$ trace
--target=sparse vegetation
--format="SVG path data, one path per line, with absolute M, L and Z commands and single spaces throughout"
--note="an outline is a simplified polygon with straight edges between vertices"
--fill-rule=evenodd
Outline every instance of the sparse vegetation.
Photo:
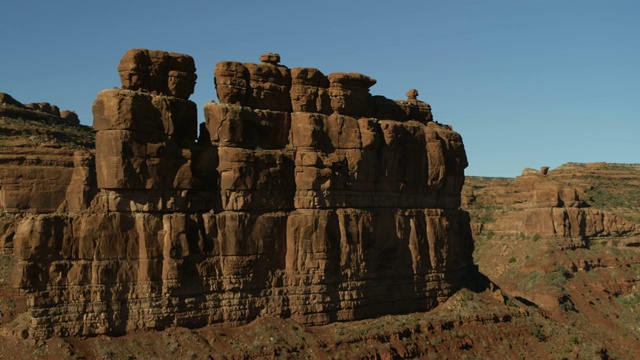
M 630 293 L 622 295 L 621 295 L 615 298 L 618 303 L 624 307 L 630 309 L 635 309 L 640 302 L 640 294 L 638 293 Z
M 578 312 L 578 311 L 575 306 L 575 305 L 568 296 L 564 295 L 563 295 L 560 300 L 559 305 L 561 310 L 566 313 L 567 312 Z
M 544 334 L 540 325 L 533 323 L 532 322 L 529 326 L 528 330 L 530 334 L 540 341 L 544 341 L 546 340 L 546 336 Z
M 562 265 L 556 263 L 556 267 L 554 271 L 549 271 L 544 274 L 544 283 L 549 286 L 563 291 L 565 285 L 567 281 L 573 277 L 573 273 L 569 269 Z

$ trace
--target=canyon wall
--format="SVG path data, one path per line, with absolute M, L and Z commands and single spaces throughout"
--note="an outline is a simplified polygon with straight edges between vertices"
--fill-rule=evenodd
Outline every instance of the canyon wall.
M 12 259 L 13 245 L 17 225 L 26 214 L 45 214 L 57 212 L 76 212 L 86 208 L 96 191 L 94 171 L 89 170 L 93 167 L 93 130 L 80 124 L 77 116 L 73 111 L 61 110 L 56 106 L 45 102 L 24 104 L 5 93 L 0 93 L 0 254 Z M 5 276 L 0 276 L 0 287 L 5 280 Z M 0 319 L 3 311 L 0 307 Z
M 585 246 L 587 240 L 613 239 L 615 243 L 636 242 L 640 232 L 640 225 L 629 216 L 625 217 L 625 205 L 613 212 L 617 200 L 613 194 L 609 194 L 607 187 L 615 187 L 595 178 L 600 176 L 613 182 L 616 178 L 608 173 L 605 164 L 589 172 L 590 167 L 567 164 L 551 171 L 544 167 L 540 170 L 525 169 L 521 175 L 513 179 L 495 179 L 490 181 L 471 177 L 465 186 L 463 192 L 463 206 L 474 215 L 473 228 L 476 234 L 491 232 L 500 235 L 515 235 L 540 238 L 555 238 L 560 246 Z M 610 195 L 610 199 L 593 201 L 592 194 L 603 192 Z M 620 183 L 621 196 L 629 196 L 633 204 L 633 194 Z M 631 176 L 628 181 L 636 181 L 637 176 Z M 559 239 L 574 240 L 569 242 Z
M 194 60 L 188 55 L 134 48 L 125 54 L 118 68 L 123 87 L 100 91 L 93 105 L 96 142 L 95 169 L 78 159 L 69 188 L 78 190 L 95 176 L 94 195 L 76 198 L 75 211 L 28 215 L 18 223 L 12 243 L 17 263 L 13 282 L 28 295 L 29 323 L 13 330 L 23 335 L 37 337 L 118 334 L 140 329 L 160 329 L 170 326 L 239 325 L 266 314 L 290 318 L 307 325 L 432 309 L 463 285 L 473 270 L 470 215 L 459 207 L 467 161 L 461 137 L 448 126 L 434 122 L 429 105 L 417 99 L 417 90 L 408 91 L 406 100 L 392 100 L 368 93 L 375 80 L 357 73 L 324 74 L 315 68 L 285 68 L 276 53 L 263 54 L 259 64 L 224 61 L 214 66 L 215 85 L 219 101 L 204 104 L 205 121 L 198 130 L 197 106 L 189 100 L 196 81 Z
M 88 190 L 77 186 L 72 189 L 68 189 L 72 177 L 83 169 L 89 167 L 92 160 L 92 132 L 89 128 L 80 126 L 78 118 L 74 112 L 66 110 L 61 111 L 57 106 L 45 102 L 39 103 L 22 104 L 7 94 L 0 92 L 0 213 L 5 214 L 38 213 L 49 213 L 59 211 L 77 211 L 81 206 L 77 197 L 85 197 L 85 203 L 90 196 Z M 90 176 L 86 181 L 91 182 Z

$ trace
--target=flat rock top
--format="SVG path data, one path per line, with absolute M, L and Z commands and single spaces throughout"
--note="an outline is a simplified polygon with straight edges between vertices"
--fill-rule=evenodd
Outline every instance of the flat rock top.
M 494 178 L 467 176 L 463 190 L 463 195 L 466 199 L 464 207 L 469 210 L 492 208 L 495 213 L 516 208 L 522 204 L 521 199 L 532 198 L 532 191 L 545 188 L 568 189 L 575 189 L 578 196 L 584 202 L 582 206 L 609 211 L 628 220 L 640 223 L 640 168 L 640 164 L 616 164 L 599 162 L 601 163 L 568 163 L 548 171 L 547 176 L 535 169 L 525 169 L 522 176 L 514 178 Z

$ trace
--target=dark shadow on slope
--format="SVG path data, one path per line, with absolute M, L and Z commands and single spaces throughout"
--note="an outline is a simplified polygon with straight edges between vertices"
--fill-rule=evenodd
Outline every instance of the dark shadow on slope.
M 536 309 L 540 309 L 540 306 L 534 302 L 520 296 L 512 296 L 506 293 L 495 283 L 489 278 L 478 270 L 477 266 L 471 271 L 470 271 L 462 287 L 479 294 L 488 291 L 494 293 L 498 292 L 503 299 L 504 303 L 507 304 L 513 299 L 528 307 L 532 307 Z
M 540 308 L 537 304 L 525 298 L 519 296 L 515 296 L 515 299 L 527 306 L 534 307 L 538 309 Z
M 499 286 L 493 282 L 485 275 L 479 271 L 476 264 L 469 272 L 466 277 L 463 284 L 462 283 L 462 288 L 465 288 L 477 293 L 481 293 L 488 290 L 493 291 L 501 290 Z

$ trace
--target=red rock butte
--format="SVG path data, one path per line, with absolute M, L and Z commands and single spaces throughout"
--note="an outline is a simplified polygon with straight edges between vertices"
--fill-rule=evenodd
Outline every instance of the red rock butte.
M 412 88 L 402 102 L 369 94 L 375 79 L 356 73 L 324 74 L 316 68 L 288 68 L 279 64 L 281 56 L 271 53 L 260 56 L 260 64 L 224 61 L 215 65 L 214 80 L 219 101 L 204 104 L 205 121 L 198 131 L 197 106 L 190 99 L 196 80 L 194 60 L 188 55 L 135 48 L 125 54 L 118 68 L 123 88 L 100 91 L 93 106 L 96 135 L 95 170 L 86 167 L 94 162 L 78 160 L 69 188 L 85 187 L 84 195 L 67 202 L 65 212 L 30 214 L 19 223 L 13 241 L 18 264 L 14 281 L 29 296 L 29 336 L 38 337 L 119 334 L 141 329 L 160 329 L 172 326 L 198 327 L 212 324 L 235 326 L 265 315 L 290 318 L 307 326 L 432 309 L 462 287 L 474 271 L 469 214 L 459 208 L 467 161 L 462 139 L 452 128 L 433 121 L 430 105 L 417 99 L 419 93 Z M 91 175 L 98 179 L 95 192 L 86 190 Z

